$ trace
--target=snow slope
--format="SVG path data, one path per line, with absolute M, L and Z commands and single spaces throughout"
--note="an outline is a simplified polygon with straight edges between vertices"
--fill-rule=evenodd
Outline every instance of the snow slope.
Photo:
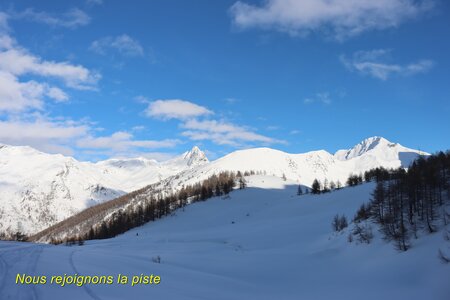
M 259 171 L 269 175 L 284 177 L 306 186 L 310 186 L 315 179 L 331 181 L 345 183 L 350 174 L 359 174 L 380 166 L 388 168 L 408 167 L 412 161 L 420 155 L 428 155 L 427 153 L 407 148 L 397 143 L 392 143 L 381 137 L 373 137 L 367 139 L 347 150 L 339 150 L 334 155 L 322 150 L 309 152 L 301 154 L 291 154 L 268 148 L 259 148 L 236 151 L 209 163 L 182 172 L 177 180 L 172 180 L 172 186 L 181 186 L 181 184 L 191 184 L 196 181 L 205 179 L 212 175 L 222 171 Z
M 195 167 L 208 162 L 206 156 L 196 147 L 181 156 L 162 163 L 143 158 L 123 159 L 113 159 L 99 162 L 94 164 L 89 162 L 80 162 L 71 157 L 43 153 L 30 147 L 24 147 L 0 145 L 0 232 L 14 232 L 18 230 L 27 233 L 37 232 L 50 226 L 92 205 L 112 199 L 161 180 L 187 169 Z
M 269 176 L 250 176 L 248 180 L 248 189 L 231 192 L 230 197 L 216 198 L 187 206 L 184 211 L 179 210 L 174 215 L 140 227 L 112 239 L 87 242 L 84 246 L 58 246 L 0 241 L 0 299 L 191 299 L 363 299 L 422 299 L 450 300 L 450 268 L 437 259 L 437 250 L 450 247 L 440 233 L 420 237 L 407 252 L 397 252 L 392 245 L 381 240 L 375 229 L 375 240 L 369 245 L 348 243 L 346 234 L 333 234 L 331 228 L 331 220 L 336 213 L 352 216 L 361 203 L 368 201 L 374 184 L 366 184 L 321 195 L 296 196 L 296 182 Z M 108 285 L 86 285 L 82 287 L 49 285 L 25 286 L 15 285 L 14 280 L 17 273 L 37 275 L 112 275 L 123 274 L 128 275 L 153 274 L 161 276 L 161 284 L 152 286 Z M 161 263 L 153 263 L 152 258 L 161 257 Z
M 323 150 L 299 154 L 291 154 L 268 148 L 259 148 L 236 151 L 209 163 L 204 153 L 197 147 L 172 160 L 161 162 L 144 158 L 112 159 L 96 163 L 80 162 L 70 157 L 46 154 L 29 147 L 0 146 L 0 232 L 5 231 L 14 232 L 20 230 L 26 233 L 35 233 L 56 223 L 94 204 L 115 198 L 121 195 L 154 183 L 165 181 L 172 190 L 187 184 L 194 184 L 222 171 L 259 171 L 269 175 L 282 176 L 309 187 L 315 179 L 345 182 L 349 175 L 353 173 L 358 174 L 376 167 L 396 168 L 402 166 L 406 166 L 422 152 L 404 147 L 396 143 L 392 143 L 381 137 L 372 137 L 347 150 L 340 150 L 333 155 Z

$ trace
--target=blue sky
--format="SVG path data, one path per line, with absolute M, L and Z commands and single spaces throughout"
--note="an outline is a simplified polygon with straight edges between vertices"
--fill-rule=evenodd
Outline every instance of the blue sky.
M 450 3 L 437 0 L 362 0 L 353 5 L 347 0 L 326 1 L 322 0 L 215 1 L 205 0 L 188 1 L 160 0 L 134 2 L 90 0 L 86 1 L 1 1 L 0 6 L 0 143 L 17 145 L 30 145 L 43 151 L 71 155 L 83 160 L 96 160 L 110 157 L 142 155 L 163 160 L 197 145 L 213 159 L 237 149 L 266 146 L 293 153 L 322 149 L 332 152 L 352 146 L 367 137 L 379 135 L 409 147 L 431 152 L 448 149 L 450 122 Z

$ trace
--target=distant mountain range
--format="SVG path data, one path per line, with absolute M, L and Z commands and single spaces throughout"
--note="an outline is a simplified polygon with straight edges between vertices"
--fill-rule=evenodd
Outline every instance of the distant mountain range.
M 337 151 L 334 155 L 322 150 L 298 154 L 291 154 L 268 148 L 259 148 L 236 151 L 214 161 L 210 162 L 202 151 L 198 147 L 194 147 L 180 156 L 167 161 L 161 162 L 140 157 L 128 159 L 111 159 L 95 163 L 81 162 L 73 158 L 57 154 L 47 154 L 26 146 L 16 146 L 0 145 L 0 232 L 14 232 L 19 231 L 29 234 L 35 233 L 69 217 L 93 205 L 110 200 L 151 184 L 164 182 L 165 188 L 176 190 L 184 184 L 193 184 L 221 171 L 257 171 L 291 180 L 309 187 L 314 179 L 345 182 L 349 174 L 358 174 L 376 167 L 395 168 L 402 166 L 406 167 L 419 155 L 428 155 L 427 153 L 404 147 L 397 143 L 393 143 L 381 137 L 370 137 L 350 149 Z

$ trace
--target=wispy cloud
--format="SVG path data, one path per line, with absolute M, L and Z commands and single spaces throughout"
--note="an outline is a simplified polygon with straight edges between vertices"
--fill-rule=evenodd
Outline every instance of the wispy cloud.
M 259 5 L 248 4 L 241 1 L 236 2 L 230 9 L 231 16 L 235 25 L 242 29 L 253 28 L 274 29 L 294 35 L 306 35 L 312 32 L 318 32 L 333 36 L 341 40 L 370 30 L 383 29 L 395 27 L 428 11 L 433 7 L 434 0 L 361 0 L 357 1 L 339 0 L 330 1 L 326 0 L 268 0 Z
M 316 93 L 314 96 L 306 98 L 303 100 L 304 104 L 322 103 L 323 104 L 328 105 L 332 103 L 332 99 L 330 98 L 330 94 L 327 92 L 323 92 L 319 93 Z
M 382 80 L 386 80 L 390 77 L 395 75 L 408 76 L 428 72 L 433 67 L 434 63 L 432 60 L 424 59 L 411 63 L 405 64 L 391 63 L 390 50 L 384 49 L 376 49 L 378 50 L 364 51 L 359 51 L 355 53 L 349 58 L 343 55 L 339 56 L 341 61 L 347 69 L 357 72 L 361 74 L 368 75 Z
M 209 120 L 197 121 L 199 120 L 190 120 L 181 125 L 183 129 L 189 129 L 182 132 L 182 135 L 187 137 L 194 141 L 209 140 L 219 145 L 229 145 L 237 147 L 241 147 L 242 143 L 254 142 L 266 144 L 285 143 L 284 141 L 279 140 L 259 134 L 247 128 L 223 121 Z
M 50 120 L 39 115 L 34 115 L 31 120 L 22 118 L 5 120 L 0 121 L 0 142 L 13 145 L 29 145 L 43 151 L 54 153 L 54 152 L 71 155 L 75 152 L 69 145 L 73 139 L 79 138 L 87 134 L 89 127 L 87 124 L 73 122 L 69 120 Z
M 69 97 L 64 91 L 59 88 L 55 87 L 49 87 L 47 92 L 47 96 L 58 102 L 64 102 L 68 100 L 69 98 Z
M 231 98 L 233 97 L 229 98 L 224 99 L 224 100 L 226 103 L 231 105 L 236 103 L 240 101 L 236 98 Z
M 53 14 L 43 11 L 37 11 L 32 8 L 29 8 L 21 12 L 17 12 L 12 14 L 14 18 L 22 19 L 28 21 L 46 24 L 51 26 L 60 27 L 64 27 L 72 29 L 89 24 L 91 19 L 85 12 L 77 8 L 71 9 L 64 13 L 60 14 Z
M 94 156 L 100 154 L 105 154 L 109 156 L 124 156 L 125 153 L 132 153 L 136 154 L 145 151 L 157 149 L 167 149 L 172 148 L 181 143 L 178 139 L 174 139 L 152 140 L 136 138 L 132 133 L 125 131 L 118 131 L 110 135 L 99 135 L 100 131 L 96 130 L 90 122 L 84 120 L 78 121 L 62 118 L 49 118 L 38 113 L 32 113 L 8 117 L 6 120 L 0 120 L 0 142 L 13 145 L 28 145 L 45 152 L 56 153 L 61 153 L 67 155 L 73 155 L 75 150 L 84 152 L 89 151 Z M 136 127 L 132 131 L 140 131 Z
M 103 0 L 86 0 L 86 3 L 89 5 L 101 5 L 103 4 Z
M 145 112 L 146 116 L 158 118 L 165 120 L 172 119 L 186 120 L 185 119 L 213 114 L 214 113 L 207 108 L 188 101 L 179 99 L 168 99 L 166 100 L 158 100 L 150 102 Z
M 97 137 L 90 136 L 77 140 L 77 146 L 81 148 L 98 149 L 109 149 L 115 152 L 122 152 L 127 151 L 134 148 L 153 149 L 164 148 L 171 148 L 175 146 L 181 142 L 175 139 L 155 140 L 144 140 L 134 139 L 134 137 L 131 133 L 123 131 L 118 131 L 109 136 L 105 136 Z
M 97 88 L 97 83 L 100 78 L 99 74 L 83 66 L 65 62 L 49 61 L 35 55 L 18 44 L 12 35 L 8 25 L 9 15 L 0 11 L 0 142 L 15 145 L 29 145 L 42 151 L 70 155 L 82 152 L 91 151 L 93 156 L 107 153 L 112 156 L 125 153 L 136 153 L 140 151 L 167 148 L 172 148 L 181 141 L 175 139 L 153 140 L 135 137 L 131 132 L 136 133 L 144 127 L 135 127 L 129 131 L 122 130 L 109 135 L 102 135 L 92 122 L 85 120 L 74 121 L 63 117 L 53 118 L 49 116 L 47 101 L 64 102 L 69 100 L 69 96 L 64 89 L 64 87 L 83 90 L 92 90 Z
M 246 143 L 252 142 L 266 144 L 284 143 L 286 142 L 259 134 L 252 129 L 247 127 L 238 125 L 222 120 L 210 119 L 215 115 L 214 112 L 205 107 L 186 100 L 174 99 L 170 100 L 159 100 L 151 102 L 145 112 L 147 116 L 163 120 L 176 119 L 180 121 L 181 135 L 195 141 L 210 141 L 218 145 L 228 145 L 236 147 L 242 147 Z
M 144 56 L 144 49 L 139 42 L 128 35 L 124 34 L 114 37 L 109 36 L 101 38 L 92 42 L 89 49 L 99 54 L 105 55 L 108 51 L 113 50 L 124 56 Z
M 8 35 L 4 35 L 0 40 L 9 40 L 8 44 L 2 43 L 0 50 L 0 70 L 16 76 L 20 76 L 29 74 L 44 77 L 51 77 L 63 80 L 66 85 L 72 88 L 81 89 L 93 89 L 97 83 L 101 76 L 96 72 L 90 70 L 80 65 L 75 65 L 68 62 L 57 62 L 44 60 L 37 56 L 30 53 L 25 49 L 17 45 L 13 39 Z
M 147 104 L 147 105 L 151 103 L 151 100 L 146 97 L 142 95 L 137 95 L 139 96 L 134 97 L 134 100 L 139 103 L 143 104 Z
M 60 87 L 56 86 L 54 80 L 51 84 L 46 81 L 49 79 L 56 79 L 61 81 L 67 87 L 80 90 L 95 90 L 97 87 L 97 82 L 102 78 L 100 74 L 83 66 L 70 63 L 66 61 L 58 62 L 46 60 L 31 53 L 26 49 L 20 46 L 10 32 L 7 21 L 10 18 L 8 14 L 0 12 L 0 112 L 12 112 L 16 113 L 31 109 L 43 109 L 44 105 L 46 99 L 51 99 L 57 102 L 64 102 L 69 99 L 69 95 Z

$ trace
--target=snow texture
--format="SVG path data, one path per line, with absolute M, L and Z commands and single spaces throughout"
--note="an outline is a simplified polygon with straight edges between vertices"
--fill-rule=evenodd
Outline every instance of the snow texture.
M 438 261 L 437 250 L 448 244 L 439 233 L 421 236 L 407 252 L 397 252 L 392 245 L 383 241 L 374 228 L 375 237 L 371 245 L 347 242 L 348 232 L 332 233 L 331 220 L 336 213 L 344 214 L 350 219 L 361 204 L 368 201 L 374 184 L 366 184 L 325 194 L 296 196 L 298 181 L 270 176 L 257 175 L 248 177 L 248 189 L 233 191 L 228 197 L 220 197 L 190 205 L 171 216 L 152 222 L 112 239 L 86 242 L 84 246 L 58 246 L 0 241 L 0 299 L 75 299 L 281 299 L 389 299 L 450 300 L 450 267 Z M 16 285 L 15 278 L 17 273 L 35 275 L 123 275 L 153 274 L 161 276 L 161 284 L 140 286 L 120 285 L 86 285 L 82 287 L 50 285 Z

